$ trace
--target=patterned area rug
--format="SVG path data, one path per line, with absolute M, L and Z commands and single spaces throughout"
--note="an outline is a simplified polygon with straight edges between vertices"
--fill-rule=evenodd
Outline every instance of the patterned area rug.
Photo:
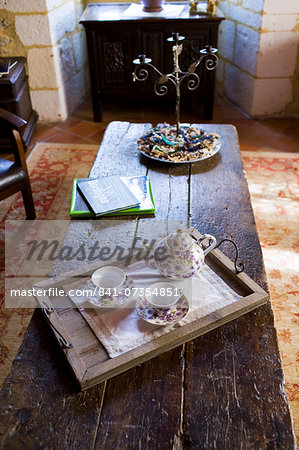
M 298 333 L 299 279 L 298 275 L 299 259 L 298 251 L 299 241 L 298 227 L 299 211 L 298 206 L 299 192 L 298 167 L 299 157 L 293 154 L 280 154 L 249 152 L 243 152 L 242 154 L 264 257 L 286 378 L 286 388 L 290 401 L 298 437 L 299 431 L 299 394 L 298 373 L 299 349 L 296 340 Z M 68 219 L 73 177 L 87 177 L 99 147 L 92 145 L 57 144 L 38 144 L 30 155 L 28 162 L 37 214 L 37 219 Z M 0 212 L 1 231 L 0 241 L 0 267 L 2 274 L 0 285 L 0 387 L 9 371 L 11 364 L 21 343 L 32 314 L 32 310 L 10 310 L 3 308 L 4 298 L 3 289 L 4 254 L 3 250 L 4 232 L 4 220 L 9 219 L 25 219 L 22 197 L 18 194 L 2 202 Z
M 297 440 L 299 439 L 299 304 L 299 178 L 298 170 L 299 164 L 299 155 L 287 153 L 270 153 L 242 152 L 243 161 L 256 220 L 257 228 L 262 248 L 275 321 L 286 380 L 286 390 L 289 398 L 294 421 Z
M 54 144 L 38 143 L 29 156 L 27 163 L 29 169 L 37 218 L 41 220 L 69 219 L 69 212 L 73 178 L 80 177 L 87 177 L 98 150 L 98 145 Z M 21 192 L 1 202 L 0 213 L 0 388 L 10 370 L 12 362 L 16 355 L 25 333 L 33 312 L 31 309 L 10 309 L 4 308 L 4 226 L 5 220 L 26 219 Z

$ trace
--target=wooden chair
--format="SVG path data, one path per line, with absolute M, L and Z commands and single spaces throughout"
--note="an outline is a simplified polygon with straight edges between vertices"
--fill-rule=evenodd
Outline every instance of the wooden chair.
M 0 159 L 0 201 L 20 191 L 21 190 L 27 219 L 35 219 L 36 216 L 27 166 L 21 137 L 19 132 L 26 123 L 23 119 L 5 110 L 0 108 L 0 121 L 1 129 L 7 130 L 13 151 L 14 155 L 14 162 L 1 158 Z

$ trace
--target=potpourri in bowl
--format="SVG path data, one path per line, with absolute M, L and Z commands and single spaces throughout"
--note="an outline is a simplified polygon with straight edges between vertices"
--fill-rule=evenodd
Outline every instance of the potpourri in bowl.
M 177 127 L 165 123 L 163 126 L 150 129 L 146 134 L 139 138 L 138 143 L 138 150 L 142 153 L 151 158 L 167 162 L 193 162 L 208 158 L 218 152 L 220 147 L 218 134 L 205 131 L 201 129 L 192 126 L 186 127 L 182 126 L 177 136 Z

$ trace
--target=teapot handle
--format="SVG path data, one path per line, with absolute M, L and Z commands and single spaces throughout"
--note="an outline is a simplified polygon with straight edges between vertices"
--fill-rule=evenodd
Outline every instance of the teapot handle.
M 210 251 L 211 251 L 214 249 L 217 243 L 216 238 L 213 236 L 208 234 L 204 234 L 199 240 L 198 238 L 197 244 L 199 244 L 200 245 L 203 240 L 208 239 L 209 239 L 209 244 L 207 248 L 203 249 L 205 257 Z

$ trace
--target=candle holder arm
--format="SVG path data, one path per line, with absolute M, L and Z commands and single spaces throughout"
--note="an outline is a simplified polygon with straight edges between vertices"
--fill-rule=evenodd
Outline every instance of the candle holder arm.
M 159 71 L 155 66 L 150 63 L 142 63 L 136 67 L 133 73 L 133 81 L 144 81 L 148 78 L 149 74 L 149 70 L 146 68 L 150 67 L 155 73 L 159 75 L 159 77 L 155 82 L 154 89 L 156 94 L 160 96 L 164 95 L 168 92 L 168 88 L 166 85 L 167 82 L 170 81 L 176 86 L 176 82 L 174 78 L 173 80 L 172 74 L 164 74 Z

